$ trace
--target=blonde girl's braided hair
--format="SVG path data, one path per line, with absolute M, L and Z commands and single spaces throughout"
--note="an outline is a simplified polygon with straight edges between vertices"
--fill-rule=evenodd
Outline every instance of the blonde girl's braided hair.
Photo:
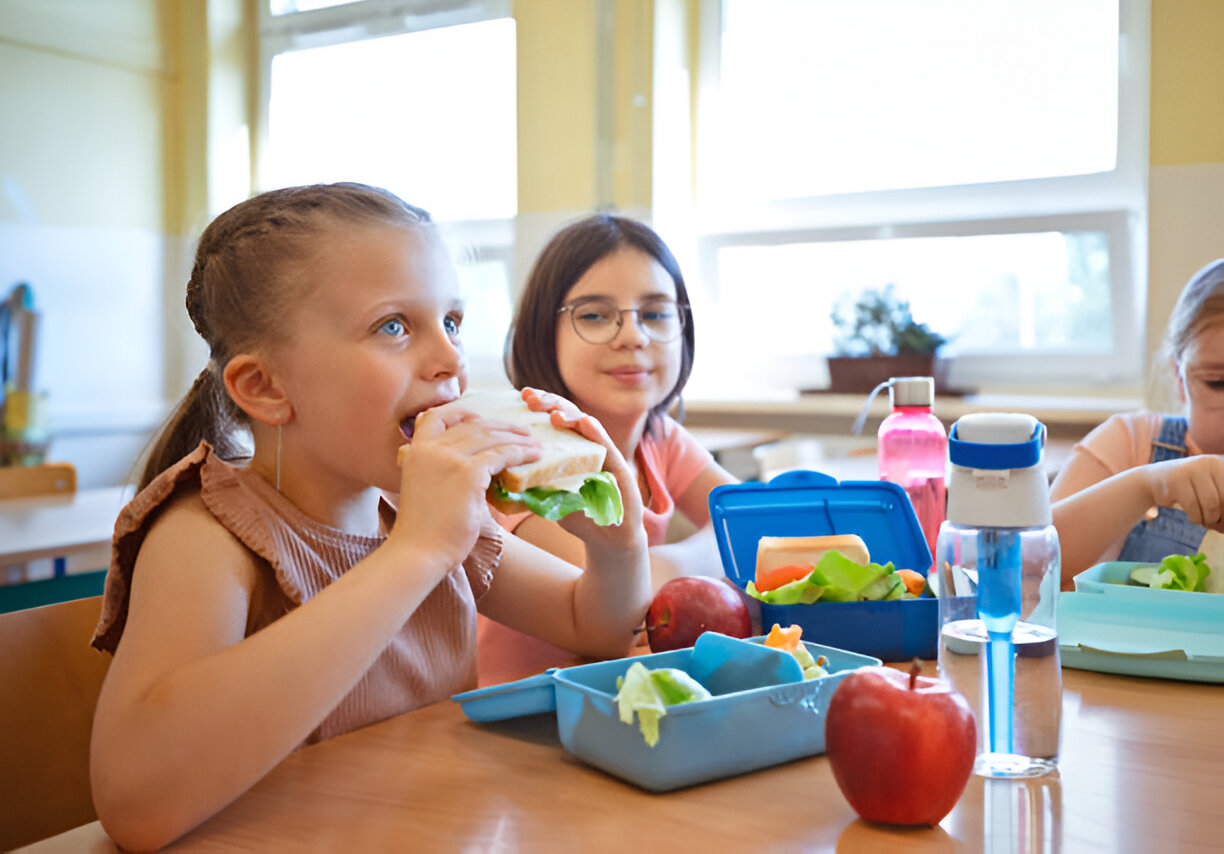
M 358 183 L 334 183 L 285 188 L 262 193 L 240 203 L 216 217 L 200 237 L 186 293 L 186 309 L 196 331 L 209 347 L 210 359 L 153 440 L 138 481 L 140 489 L 205 440 L 223 460 L 245 456 L 249 417 L 233 403 L 225 389 L 222 372 L 231 358 L 256 346 L 276 345 L 283 339 L 283 318 L 301 293 L 310 261 L 328 230 L 346 226 L 432 227 L 429 214 L 385 190 Z

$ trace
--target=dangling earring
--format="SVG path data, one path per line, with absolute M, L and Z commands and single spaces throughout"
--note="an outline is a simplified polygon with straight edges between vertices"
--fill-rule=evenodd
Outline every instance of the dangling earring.
M 278 494 L 281 490 L 281 459 L 282 443 L 283 425 L 278 425 L 277 434 L 277 450 L 276 455 L 275 484 Z

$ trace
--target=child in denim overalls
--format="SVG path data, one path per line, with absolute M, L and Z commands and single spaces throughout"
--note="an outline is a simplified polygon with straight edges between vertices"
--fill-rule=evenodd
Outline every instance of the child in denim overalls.
M 1069 586 L 1074 575 L 1097 563 L 1113 559 L 1157 562 L 1171 554 L 1207 553 L 1209 566 L 1214 555 L 1224 555 L 1224 541 L 1218 532 L 1224 529 L 1224 394 L 1224 258 L 1203 267 L 1186 285 L 1171 315 L 1163 348 L 1175 375 L 1178 394 L 1185 407 L 1185 416 L 1146 411 L 1114 415 L 1080 442 L 1050 489 L 1054 522 L 1060 533 L 1063 586 Z M 1213 574 L 1224 576 L 1221 564 Z

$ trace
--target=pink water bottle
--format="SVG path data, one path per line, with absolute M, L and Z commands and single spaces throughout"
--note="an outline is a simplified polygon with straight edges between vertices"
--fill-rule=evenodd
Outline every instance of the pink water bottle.
M 880 478 L 900 485 L 908 494 L 931 552 L 935 555 L 936 541 L 946 508 L 945 468 L 947 459 L 947 436 L 944 426 L 933 413 L 934 382 L 932 377 L 901 377 L 888 380 L 892 413 L 883 420 L 878 433 L 878 459 Z

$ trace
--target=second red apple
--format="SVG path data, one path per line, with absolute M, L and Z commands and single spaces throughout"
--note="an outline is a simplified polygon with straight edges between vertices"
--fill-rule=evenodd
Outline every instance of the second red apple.
M 751 632 L 750 614 L 741 594 L 727 582 L 708 577 L 685 576 L 672 579 L 663 584 L 655 595 L 647 612 L 646 625 L 650 649 L 655 652 L 692 647 L 702 632 L 713 631 L 739 638 L 747 638 Z

